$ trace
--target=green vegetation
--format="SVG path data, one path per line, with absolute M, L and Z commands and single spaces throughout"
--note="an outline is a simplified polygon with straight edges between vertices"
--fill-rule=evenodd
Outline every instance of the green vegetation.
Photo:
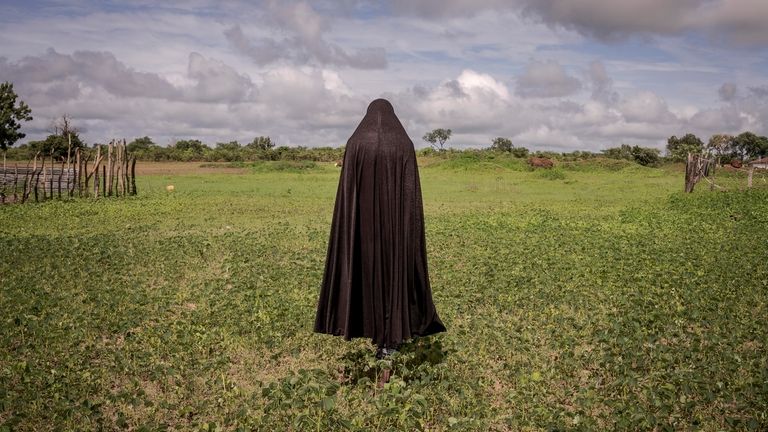
M 522 159 L 532 156 L 567 161 L 603 158 L 631 161 L 644 166 L 656 167 L 665 162 L 685 162 L 688 152 L 697 154 L 704 153 L 717 159 L 719 164 L 727 163 L 733 159 L 744 161 L 756 159 L 768 154 L 768 137 L 759 136 L 748 131 L 736 136 L 714 134 L 706 146 L 694 134 L 687 134 L 680 138 L 673 136 L 668 139 L 667 155 L 663 158 L 659 149 L 624 144 L 596 152 L 576 150 L 571 152 L 531 151 L 524 147 L 514 146 L 510 138 L 500 137 L 493 138 L 489 147 L 481 149 L 465 148 L 457 149 L 444 147 L 452 133 L 450 129 L 435 129 L 421 138 L 431 146 L 417 151 L 422 156 L 436 156 L 446 159 L 458 157 L 465 153 L 470 155 L 485 154 L 484 157 L 509 156 Z M 296 161 L 334 162 L 343 159 L 344 147 L 324 147 L 278 146 L 267 136 L 256 137 L 250 143 L 242 145 L 237 141 L 219 142 L 211 146 L 197 139 L 178 140 L 167 146 L 161 146 L 153 142 L 149 136 L 143 136 L 126 143 L 129 153 L 142 161 L 252 162 L 285 160 Z M 70 119 L 65 116 L 55 122 L 56 132 L 42 141 L 32 141 L 10 149 L 7 154 L 11 160 L 24 161 L 31 159 L 39 152 L 49 154 L 52 150 L 57 157 L 65 157 L 69 146 L 68 136 L 72 141 L 72 148 L 83 148 L 83 154 L 95 158 L 96 148 L 104 145 L 96 143 L 90 148 L 81 140 L 76 129 L 69 124 Z
M 658 149 L 640 147 L 641 146 L 631 146 L 624 144 L 619 147 L 607 149 L 603 151 L 603 155 L 608 158 L 630 160 L 644 166 L 658 166 L 661 161 L 660 152 Z
M 689 133 L 678 139 L 676 136 L 672 136 L 668 139 L 667 150 L 670 160 L 677 162 L 683 162 L 686 160 L 688 153 L 699 154 L 703 152 L 704 148 L 704 143 L 699 138 L 692 134 Z
M 310 170 L 318 170 L 322 167 L 313 161 L 301 161 L 281 160 L 279 161 L 267 161 L 245 162 L 231 162 L 226 164 L 212 163 L 204 163 L 199 166 L 202 168 L 249 168 L 254 172 L 270 172 L 277 171 L 300 172 Z
M 675 162 L 685 161 L 688 153 L 699 154 L 706 150 L 709 155 L 715 156 L 719 162 L 735 159 L 746 161 L 759 158 L 768 154 L 768 137 L 757 135 L 748 131 L 735 136 L 720 134 L 713 135 L 706 146 L 698 137 L 689 133 L 680 138 L 673 136 L 668 139 L 667 150 L 669 160 Z
M 74 155 L 77 148 L 85 151 L 89 150 L 85 143 L 81 140 L 78 129 L 72 126 L 71 119 L 66 115 L 56 119 L 53 123 L 53 133 L 47 136 L 44 140 L 32 141 L 16 149 L 16 155 L 26 153 L 29 159 L 40 153 L 43 157 L 52 156 L 57 160 L 65 159 L 70 155 Z M 93 157 L 95 160 L 95 151 L 93 151 Z
M 151 138 L 145 136 L 128 142 L 127 147 L 130 154 L 142 161 L 178 161 L 219 162 L 274 161 L 278 160 L 299 161 L 307 160 L 328 162 L 340 160 L 343 156 L 344 147 L 294 147 L 282 146 L 276 147 L 269 137 L 257 137 L 250 144 L 242 145 L 238 141 L 221 142 L 211 147 L 199 140 L 180 140 L 168 146 L 161 146 L 154 143 Z M 52 148 L 58 156 L 65 155 L 68 147 L 67 134 L 63 128 L 41 141 L 33 141 L 8 150 L 8 156 L 11 160 L 24 161 L 31 160 L 39 150 L 48 155 Z M 85 147 L 75 130 L 70 130 L 73 147 Z M 89 154 L 94 159 L 97 147 L 101 144 L 95 144 L 83 154 Z
M 745 132 L 731 138 L 733 156 L 741 158 L 743 160 L 747 160 L 761 157 L 762 156 L 768 155 L 768 137 L 763 136 L 759 136 L 751 132 Z
M 426 133 L 422 138 L 424 141 L 428 142 L 433 149 L 440 151 L 444 151 L 445 147 L 444 146 L 446 142 L 450 138 L 452 134 L 452 130 L 448 129 L 438 128 Z
M 8 148 L 14 145 L 16 141 L 27 136 L 20 132 L 21 126 L 21 122 L 31 121 L 33 119 L 31 115 L 31 110 L 25 102 L 21 101 L 17 101 L 18 97 L 13 88 L 13 84 L 7 81 L 0 84 L 0 149 L 5 153 Z
M 374 385 L 380 367 L 371 344 L 311 333 L 339 171 L 328 162 L 280 168 L 276 162 L 257 164 L 247 173 L 138 176 L 140 195 L 119 200 L 69 201 L 0 206 L 0 430 L 431 430 L 766 430 L 768 426 L 768 329 L 763 318 L 768 315 L 768 188 L 738 191 L 745 179 L 723 171 L 730 193 L 710 192 L 703 188 L 685 196 L 680 168 L 653 169 L 614 159 L 560 161 L 552 171 L 530 170 L 522 159 L 468 153 L 461 158 L 432 156 L 420 161 L 430 270 L 435 302 L 449 332 L 407 345 L 391 359 L 394 379 L 381 390 Z
M 43 140 L 29 142 L 29 150 L 37 154 L 39 151 L 41 155 L 46 156 L 53 155 L 58 160 L 61 158 L 66 158 L 68 151 L 73 155 L 76 148 L 85 148 L 84 144 L 76 132 L 72 132 L 69 136 L 65 133 L 50 134 Z
M 498 137 L 493 139 L 490 149 L 495 151 L 508 152 L 512 152 L 514 147 L 512 143 L 511 139 L 503 137 Z

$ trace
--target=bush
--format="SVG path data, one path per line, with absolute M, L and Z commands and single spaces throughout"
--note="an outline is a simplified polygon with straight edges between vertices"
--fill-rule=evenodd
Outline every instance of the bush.
M 539 171 L 539 176 L 545 179 L 552 180 L 563 180 L 567 177 L 561 169 L 555 168 L 553 169 L 543 170 Z
M 657 166 L 660 162 L 660 151 L 656 149 L 639 147 L 640 146 L 634 146 L 631 151 L 632 155 L 634 161 L 641 165 L 646 166 Z
M 615 171 L 619 171 L 632 166 L 636 166 L 633 162 L 621 159 L 613 159 L 602 157 L 597 157 L 589 160 L 586 160 L 561 163 L 562 168 L 568 170 L 586 172 L 600 170 Z
M 610 148 L 602 151 L 603 155 L 607 158 L 632 161 L 644 166 L 656 166 L 661 162 L 660 154 L 660 150 L 656 149 L 637 146 L 630 146 L 626 144 L 622 144 L 620 147 Z
M 528 149 L 524 147 L 516 147 L 511 150 L 511 153 L 514 157 L 519 158 L 527 158 L 529 153 Z

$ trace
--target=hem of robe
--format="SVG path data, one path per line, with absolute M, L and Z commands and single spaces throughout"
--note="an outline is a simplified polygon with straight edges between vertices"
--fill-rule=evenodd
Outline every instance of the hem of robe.
M 402 343 L 415 337 L 424 337 L 448 331 L 446 328 L 441 322 L 434 321 L 420 331 L 411 331 L 409 336 L 397 341 L 387 341 L 387 343 L 393 343 L 397 344 Z M 333 336 L 342 336 L 347 341 L 358 338 L 368 338 L 375 342 L 377 338 L 376 335 L 363 333 L 359 334 L 355 333 L 346 333 L 341 329 L 334 331 L 327 331 L 329 330 L 314 328 L 315 333 L 332 335 Z

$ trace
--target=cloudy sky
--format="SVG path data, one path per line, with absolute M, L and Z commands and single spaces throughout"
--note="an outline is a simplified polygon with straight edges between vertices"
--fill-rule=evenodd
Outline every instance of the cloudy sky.
M 198 138 L 211 145 L 221 141 L 249 142 L 256 136 L 269 135 L 280 145 L 342 146 L 361 118 L 368 103 L 379 96 L 389 99 L 417 147 L 426 145 L 419 137 L 435 127 L 451 128 L 455 134 L 449 143 L 456 147 L 487 147 L 495 136 L 510 137 L 517 146 L 561 151 L 602 149 L 625 143 L 662 148 L 669 136 L 693 132 L 705 140 L 714 133 L 754 132 L 768 135 L 768 0 L 347 0 L 183 1 L 3 1 L 0 9 L 0 81 L 12 81 L 21 98 L 32 107 L 34 119 L 23 127 L 30 140 L 47 136 L 53 118 L 69 114 L 88 143 L 148 135 L 163 146 L 176 139 Z

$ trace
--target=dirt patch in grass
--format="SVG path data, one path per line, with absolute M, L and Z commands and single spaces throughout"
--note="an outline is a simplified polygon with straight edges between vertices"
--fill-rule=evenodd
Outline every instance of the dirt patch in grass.
M 242 347 L 231 354 L 230 368 L 227 375 L 229 380 L 233 382 L 239 387 L 247 391 L 252 391 L 259 387 L 259 383 L 267 383 L 276 381 L 302 368 L 309 368 L 320 363 L 311 352 L 302 350 L 294 353 L 288 353 L 267 349 L 255 349 L 247 347 Z
M 200 162 L 152 162 L 138 161 L 136 165 L 137 175 L 174 175 L 197 174 L 220 174 L 224 173 L 237 174 L 245 174 L 249 172 L 249 169 L 244 167 L 233 167 L 229 164 L 225 162 L 217 162 L 213 163 L 209 162 L 204 163 Z

